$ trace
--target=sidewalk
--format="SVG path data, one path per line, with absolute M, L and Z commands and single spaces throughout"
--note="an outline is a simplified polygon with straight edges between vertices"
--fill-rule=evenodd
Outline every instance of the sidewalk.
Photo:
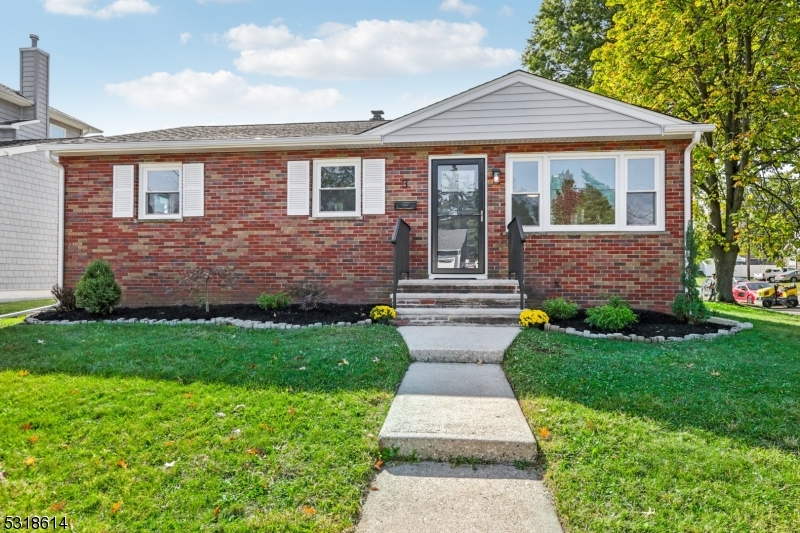
M 401 457 L 415 456 L 423 462 L 388 465 L 377 475 L 364 506 L 357 532 L 509 532 L 562 533 L 548 490 L 533 467 L 517 468 L 514 464 L 525 465 L 535 460 L 537 452 L 536 442 L 501 367 L 503 353 L 519 332 L 518 327 L 410 326 L 397 328 L 409 347 L 411 359 L 415 361 L 410 367 L 393 402 L 379 437 L 381 449 L 395 448 Z M 494 463 L 453 467 L 445 461 L 457 458 L 471 462 Z

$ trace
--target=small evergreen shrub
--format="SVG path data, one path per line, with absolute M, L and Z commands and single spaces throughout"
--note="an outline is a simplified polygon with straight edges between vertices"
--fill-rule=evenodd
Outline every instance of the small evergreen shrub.
M 67 312 L 74 311 L 76 307 L 76 303 L 75 290 L 67 287 L 61 287 L 57 284 L 52 287 L 51 292 L 53 296 L 59 303 L 57 310 L 59 312 Z
M 390 306 L 383 305 L 379 305 L 370 310 L 370 316 L 372 320 L 376 322 L 384 320 L 392 319 L 396 318 L 396 311 Z
M 519 316 L 519 325 L 527 327 L 535 327 L 549 322 L 548 314 L 541 310 L 536 310 L 526 309 L 521 312 Z
M 261 294 L 257 300 L 259 307 L 265 310 L 270 310 L 287 307 L 292 304 L 290 295 L 284 292 L 280 292 L 275 294 Z
M 104 260 L 97 260 L 90 263 L 76 286 L 75 295 L 76 305 L 94 314 L 107 314 L 120 302 L 122 290 L 115 280 L 113 272 L 108 262 Z
M 562 297 L 546 299 L 542 305 L 542 309 L 550 318 L 563 320 L 573 318 L 578 312 L 579 307 L 576 303 L 568 301 Z
M 685 260 L 681 275 L 681 283 L 684 291 L 674 297 L 672 308 L 673 314 L 680 320 L 695 324 L 701 324 L 706 323 L 710 315 L 709 311 L 702 300 L 696 284 L 696 280 L 700 273 L 697 261 L 698 245 L 691 220 L 685 235 Z
M 587 310 L 587 317 L 584 321 L 589 325 L 605 331 L 619 331 L 636 322 L 638 318 L 630 308 L 627 302 L 618 297 L 614 296 L 609 299 L 608 303 L 602 306 L 598 306 Z
M 302 310 L 307 311 L 316 308 L 324 299 L 327 295 L 327 292 L 322 288 L 314 283 L 305 283 L 295 287 L 290 290 L 290 295 L 295 299 L 299 300 Z

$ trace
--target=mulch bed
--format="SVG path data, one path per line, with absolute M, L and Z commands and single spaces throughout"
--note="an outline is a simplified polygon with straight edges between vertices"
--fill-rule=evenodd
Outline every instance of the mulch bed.
M 714 333 L 721 329 L 732 329 L 728 326 L 713 324 L 694 325 L 680 321 L 672 315 L 653 311 L 633 309 L 638 318 L 636 323 L 620 331 L 612 332 L 627 335 L 635 335 L 647 337 L 666 336 L 682 337 L 691 334 L 699 334 Z M 550 323 L 564 328 L 572 327 L 579 331 L 588 330 L 592 333 L 613 333 L 592 327 L 585 323 L 586 311 L 581 309 L 575 317 L 567 320 L 550 319 Z
M 141 319 L 189 320 L 208 319 L 219 317 L 266 322 L 283 323 L 295 325 L 307 325 L 317 323 L 329 324 L 341 322 L 354 323 L 369 318 L 369 312 L 376 304 L 358 304 L 354 305 L 325 303 L 312 310 L 304 311 L 298 305 L 276 310 L 266 311 L 253 304 L 211 305 L 209 314 L 205 312 L 205 308 L 184 305 L 180 306 L 117 308 L 109 315 L 100 316 L 91 314 L 81 309 L 75 311 L 62 313 L 54 311 L 49 311 L 37 314 L 36 318 L 42 321 L 57 320 L 79 321 L 83 320 L 128 319 L 132 318 Z

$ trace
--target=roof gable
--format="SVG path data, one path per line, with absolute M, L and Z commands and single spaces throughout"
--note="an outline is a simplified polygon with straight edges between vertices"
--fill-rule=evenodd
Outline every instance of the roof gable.
M 395 120 L 370 132 L 382 135 L 385 142 L 416 142 L 573 138 L 660 136 L 670 127 L 693 126 L 688 122 L 621 102 L 523 72 L 517 71 L 510 74 Z

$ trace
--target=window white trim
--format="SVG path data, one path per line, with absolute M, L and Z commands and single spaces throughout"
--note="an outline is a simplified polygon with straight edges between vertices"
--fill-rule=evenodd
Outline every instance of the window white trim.
M 319 218 L 336 218 L 357 216 L 361 216 L 361 158 L 341 158 L 339 159 L 325 159 L 313 160 L 313 180 L 312 203 L 312 217 Z M 320 211 L 321 169 L 327 166 L 353 166 L 355 169 L 355 211 Z
M 506 225 L 512 220 L 513 163 L 519 161 L 535 161 L 539 163 L 539 187 L 540 201 L 539 226 L 523 226 L 526 232 L 592 233 L 597 232 L 644 232 L 665 231 L 665 156 L 664 151 L 614 151 L 610 152 L 566 152 L 544 153 L 506 153 L 505 169 L 506 179 Z M 615 159 L 615 223 L 599 225 L 552 225 L 551 221 L 550 162 L 570 159 Z M 638 225 L 627 225 L 627 197 L 628 189 L 627 163 L 628 159 L 655 159 L 656 224 L 648 226 Z
M 182 199 L 183 195 L 183 165 L 180 163 L 139 163 L 138 181 L 139 193 L 138 197 L 139 201 L 138 218 L 145 220 L 171 220 L 183 218 L 182 211 L 183 203 Z M 147 214 L 146 210 L 147 204 L 146 192 L 147 190 L 147 172 L 160 170 L 177 171 L 179 174 L 179 193 L 181 198 L 179 200 L 179 213 L 175 214 Z

